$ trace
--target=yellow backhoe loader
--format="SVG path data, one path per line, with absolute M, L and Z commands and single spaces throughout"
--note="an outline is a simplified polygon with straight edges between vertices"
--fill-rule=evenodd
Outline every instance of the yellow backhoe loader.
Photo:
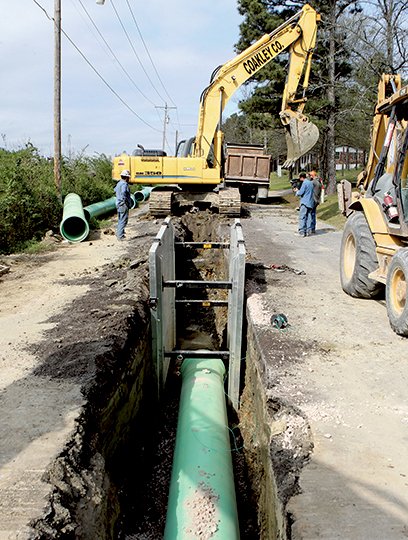
M 282 101 L 281 120 L 286 129 L 288 155 L 284 166 L 291 167 L 298 158 L 309 151 L 318 140 L 319 132 L 303 113 L 306 100 L 305 93 L 309 83 L 312 56 L 316 41 L 317 23 L 321 18 L 312 7 L 306 4 L 299 12 L 271 33 L 264 36 L 233 59 L 215 70 L 208 86 L 201 95 L 197 131 L 194 138 L 180 143 L 175 156 L 166 156 L 163 151 L 145 150 L 141 145 L 134 155 L 123 154 L 114 158 L 113 169 L 113 179 L 119 179 L 121 170 L 128 169 L 131 173 L 131 183 L 161 186 L 150 194 L 150 212 L 154 215 L 166 215 L 171 213 L 172 202 L 186 198 L 194 200 L 207 200 L 219 207 L 219 212 L 231 215 L 240 215 L 240 198 L 239 187 L 228 187 L 240 184 L 237 178 L 229 184 L 226 178 L 224 164 L 226 159 L 221 128 L 222 113 L 227 103 L 236 90 L 265 65 L 285 51 L 289 51 L 289 68 Z M 258 170 L 254 167 L 253 180 L 257 180 Z M 269 185 L 269 173 L 264 179 Z M 298 96 L 299 85 L 303 89 Z
M 338 187 L 339 203 L 341 209 L 347 218 L 342 240 L 340 262 L 340 274 L 342 287 L 345 292 L 354 297 L 367 298 L 375 298 L 385 293 L 388 318 L 392 328 L 396 333 L 404 336 L 408 336 L 408 313 L 407 292 L 408 270 L 408 161 L 407 153 L 408 143 L 408 86 L 401 86 L 401 78 L 397 75 L 383 75 L 379 84 L 378 97 L 373 124 L 370 153 L 365 171 L 358 177 L 357 192 L 352 192 L 350 183 L 343 180 Z

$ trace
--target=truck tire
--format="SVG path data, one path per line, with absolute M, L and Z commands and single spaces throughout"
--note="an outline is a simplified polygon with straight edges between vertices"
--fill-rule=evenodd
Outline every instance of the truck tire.
M 407 293 L 408 271 L 408 248 L 398 250 L 392 258 L 387 274 L 386 293 L 386 300 L 387 312 L 390 324 L 393 330 L 398 334 L 404 336 L 408 336 L 408 312 Z
M 364 214 L 361 212 L 354 212 L 347 220 L 345 225 L 341 244 L 340 261 L 340 272 L 341 284 L 344 291 L 351 296 L 359 298 L 374 298 L 384 293 L 384 285 L 369 278 L 369 274 L 379 267 L 375 249 L 375 243 Z

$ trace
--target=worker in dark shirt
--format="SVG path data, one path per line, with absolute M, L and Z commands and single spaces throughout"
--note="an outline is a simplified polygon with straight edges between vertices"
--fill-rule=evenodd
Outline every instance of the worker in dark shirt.
M 121 178 L 116 185 L 114 189 L 116 196 L 116 205 L 118 217 L 118 221 L 116 233 L 118 240 L 123 240 L 125 237 L 125 228 L 128 222 L 129 209 L 131 208 L 132 204 L 130 193 L 129 183 L 130 177 L 130 172 L 127 170 L 123 170 L 121 173 Z
M 295 189 L 295 194 L 300 197 L 299 225 L 298 230 L 299 235 L 303 237 L 312 235 L 312 213 L 315 208 L 314 195 L 314 186 L 311 180 L 306 177 L 302 183 L 301 189 Z

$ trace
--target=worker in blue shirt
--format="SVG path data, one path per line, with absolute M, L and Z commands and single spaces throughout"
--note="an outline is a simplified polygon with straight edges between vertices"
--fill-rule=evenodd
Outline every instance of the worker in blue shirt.
M 128 183 L 130 179 L 130 172 L 127 170 L 123 170 L 120 175 L 121 179 L 117 183 L 114 189 L 116 196 L 116 205 L 118 217 L 118 221 L 116 233 L 118 240 L 123 240 L 125 237 L 125 228 L 128 222 L 129 209 L 131 208 L 132 204 L 129 185 Z
M 295 189 L 295 194 L 300 197 L 299 224 L 298 231 L 300 236 L 304 237 L 312 235 L 312 215 L 315 208 L 314 195 L 314 185 L 310 178 L 306 177 L 302 184 L 301 189 Z

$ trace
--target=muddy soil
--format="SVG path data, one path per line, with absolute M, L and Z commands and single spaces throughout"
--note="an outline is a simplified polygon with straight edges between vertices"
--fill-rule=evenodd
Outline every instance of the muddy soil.
M 89 488 L 97 491 L 90 496 L 96 506 L 105 482 L 103 475 L 105 465 L 96 449 L 103 446 L 107 457 L 110 453 L 110 442 L 105 435 L 89 428 L 97 424 L 108 395 L 112 393 L 116 384 L 114 373 L 123 371 L 131 336 L 146 324 L 150 314 L 147 307 L 148 289 L 147 253 L 158 226 L 140 216 L 127 243 L 117 243 L 112 229 L 94 232 L 87 241 L 77 245 L 71 245 L 49 234 L 46 240 L 56 250 L 42 255 L 4 257 L 1 262 L 11 270 L 1 276 L 0 283 L 2 301 L 0 306 L 1 332 L 0 457 L 1 461 L 0 538 L 26 538 L 36 530 L 39 538 L 58 538 L 48 525 L 51 521 L 60 523 L 62 537 L 69 538 L 76 534 L 75 517 L 67 508 L 66 500 L 79 500 Z M 94 517 L 96 531 L 98 521 L 105 519 L 106 509 L 101 503 L 100 516 Z M 88 468 L 101 478 L 97 481 L 89 481 Z

